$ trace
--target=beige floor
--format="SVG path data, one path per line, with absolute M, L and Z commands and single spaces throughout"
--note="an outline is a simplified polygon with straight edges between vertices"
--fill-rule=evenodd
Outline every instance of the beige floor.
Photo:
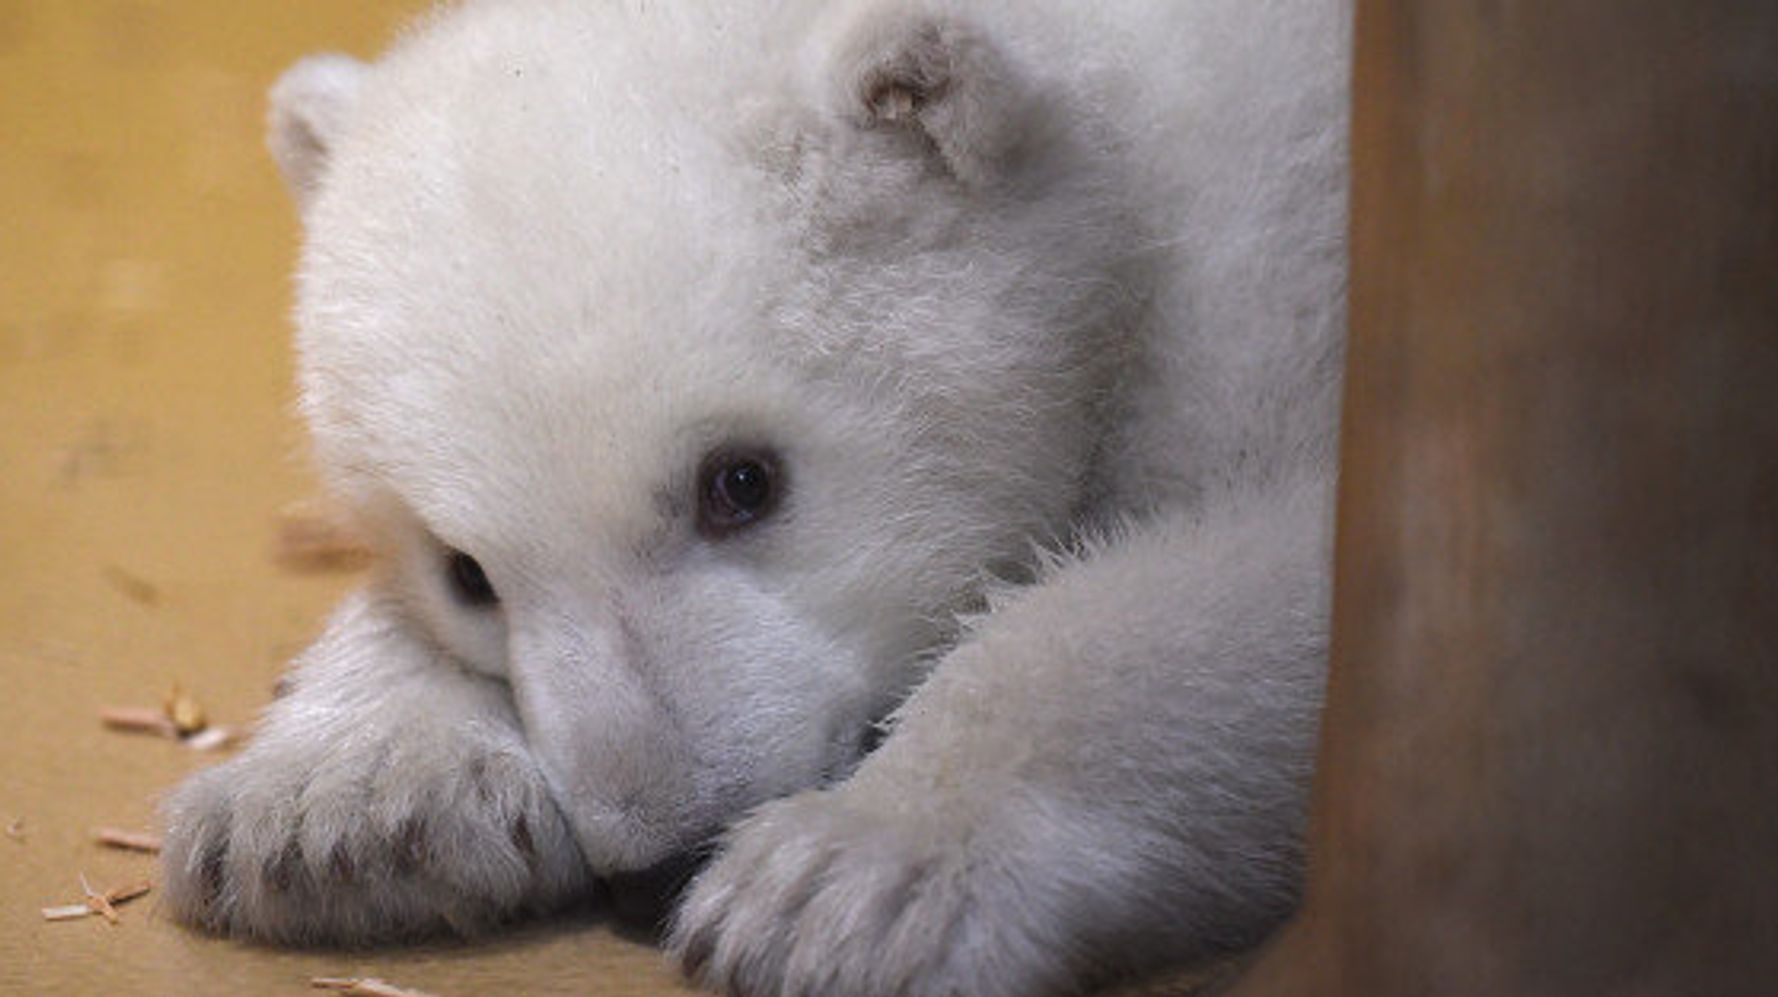
M 677 992 L 655 951 L 617 939 L 599 924 L 555 924 L 472 947 L 346 956 L 267 951 L 199 937 L 168 923 L 150 899 L 124 908 L 122 922 L 44 923 L 38 909 L 79 899 L 81 871 L 100 887 L 155 873 L 153 860 L 99 850 L 87 838 L 92 826 L 149 827 L 157 793 L 208 760 L 171 743 L 104 732 L 95 719 L 102 703 L 154 703 L 176 682 L 199 694 L 221 720 L 248 721 L 264 703 L 283 662 L 352 578 L 291 576 L 269 558 L 279 508 L 313 492 L 291 406 L 286 308 L 295 223 L 261 144 L 262 94 L 280 68 L 304 52 L 330 46 L 370 55 L 423 0 L 0 0 L 0 675 L 0 826 L 19 830 L 0 842 L 0 993 L 298 995 L 313 975 L 372 975 L 442 995 Z

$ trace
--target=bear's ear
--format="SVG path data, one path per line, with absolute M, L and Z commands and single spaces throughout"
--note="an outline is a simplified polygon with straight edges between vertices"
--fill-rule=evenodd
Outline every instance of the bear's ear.
M 1023 83 L 1000 53 L 974 27 L 915 0 L 869 0 L 853 5 L 817 39 L 827 50 L 824 86 L 842 114 L 863 129 L 902 129 L 919 138 L 929 153 L 936 154 L 951 174 L 968 187 L 990 184 L 1001 172 L 1025 132 L 1030 100 Z
M 367 65 L 346 55 L 324 54 L 304 58 L 285 72 L 271 89 L 268 131 L 268 146 L 292 194 L 300 206 L 305 208 L 318 186 L 334 144 L 355 107 Z

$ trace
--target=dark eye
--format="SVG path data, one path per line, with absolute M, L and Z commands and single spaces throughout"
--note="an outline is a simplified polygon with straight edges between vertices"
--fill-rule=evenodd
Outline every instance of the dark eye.
M 719 536 L 752 524 L 769 514 L 776 506 L 782 490 L 777 460 L 770 453 L 762 451 L 720 451 L 709 456 L 704 460 L 700 473 L 698 523 L 700 530 L 709 535 Z
M 453 594 L 463 605 L 479 608 L 489 607 L 498 603 L 498 597 L 480 564 L 472 557 L 462 551 L 452 550 L 447 556 L 446 571 Z

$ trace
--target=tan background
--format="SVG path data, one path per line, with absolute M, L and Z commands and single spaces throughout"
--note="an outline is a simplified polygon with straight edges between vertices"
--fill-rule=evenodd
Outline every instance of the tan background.
M 250 721 L 285 661 L 352 578 L 281 573 L 269 557 L 280 508 L 313 492 L 291 403 L 286 307 L 296 223 L 261 143 L 263 92 L 283 67 L 306 51 L 330 47 L 372 56 L 419 0 L 0 0 L 0 675 L 0 828 L 22 820 L 22 839 L 0 839 L 0 992 L 44 994 L 303 994 L 312 975 L 373 975 L 441 995 L 674 992 L 678 986 L 653 950 L 620 940 L 598 923 L 555 923 L 475 946 L 354 955 L 280 953 L 199 937 L 168 923 L 149 899 L 124 908 L 123 923 L 41 921 L 39 907 L 78 901 L 80 871 L 101 887 L 155 873 L 153 859 L 101 851 L 87 840 L 93 826 L 150 827 L 156 794 L 210 759 L 172 743 L 102 731 L 95 714 L 103 703 L 156 703 L 176 681 L 199 695 L 221 721 Z

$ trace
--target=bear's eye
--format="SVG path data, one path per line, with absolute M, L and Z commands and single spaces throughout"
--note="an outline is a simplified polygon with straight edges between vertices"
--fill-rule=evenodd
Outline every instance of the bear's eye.
M 499 603 L 498 596 L 480 565 L 473 557 L 459 550 L 450 550 L 446 560 L 446 572 L 453 594 L 461 604 L 476 608 L 485 608 Z
M 754 523 L 768 515 L 777 505 L 782 489 L 777 459 L 770 452 L 725 450 L 708 455 L 703 462 L 699 477 L 698 528 L 707 535 L 720 536 Z

